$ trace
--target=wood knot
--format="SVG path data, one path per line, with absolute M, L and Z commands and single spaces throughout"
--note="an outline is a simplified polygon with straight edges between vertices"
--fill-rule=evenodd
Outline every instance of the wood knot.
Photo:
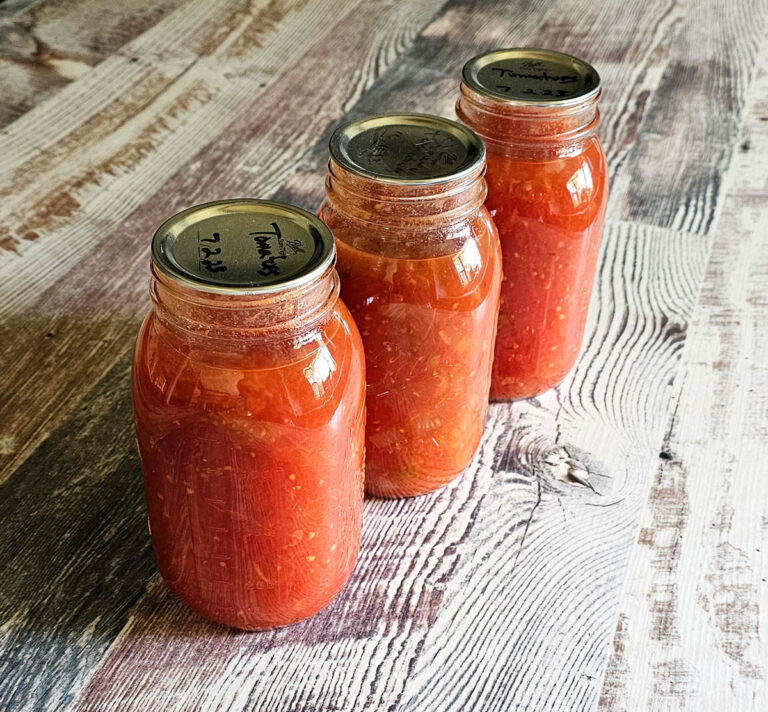
M 41 43 L 22 25 L 18 23 L 0 23 L 0 56 L 4 56 L 13 60 L 20 60 L 26 62 L 36 61 L 41 53 Z
M 601 494 L 595 488 L 593 483 L 590 469 L 585 463 L 571 455 L 566 447 L 559 447 L 548 452 L 541 460 L 541 464 L 545 466 L 548 475 L 553 479 L 587 488 L 596 494 Z

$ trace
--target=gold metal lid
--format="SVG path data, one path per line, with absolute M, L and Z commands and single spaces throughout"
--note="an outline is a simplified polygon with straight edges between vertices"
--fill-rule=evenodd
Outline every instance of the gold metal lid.
M 485 159 L 485 148 L 483 142 L 472 130 L 457 122 L 429 114 L 402 113 L 371 116 L 345 124 L 336 130 L 330 139 L 330 152 L 335 162 L 349 172 L 379 182 L 416 185 L 438 183 L 462 177 L 481 166 Z
M 591 65 L 573 56 L 551 50 L 526 48 L 513 48 L 496 50 L 476 56 L 463 66 L 463 79 L 465 84 L 482 95 L 510 104 L 547 106 L 551 105 L 564 106 L 581 103 L 597 94 L 600 88 L 600 76 Z
M 258 294 L 271 293 L 306 284 L 325 272 L 335 261 L 335 247 L 331 231 L 319 218 L 298 207 L 266 200 L 235 199 L 207 203 L 189 208 L 171 217 L 158 228 L 152 240 L 152 260 L 158 269 L 184 286 L 208 292 L 239 294 Z

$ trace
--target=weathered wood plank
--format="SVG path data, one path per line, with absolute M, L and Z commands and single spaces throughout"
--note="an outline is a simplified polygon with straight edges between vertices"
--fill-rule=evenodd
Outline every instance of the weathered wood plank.
M 135 214 L 110 240 L 104 240 L 107 251 L 83 259 L 56 290 L 37 295 L 38 305 L 22 318 L 7 322 L 7 334 L 13 334 L 15 341 L 4 341 L 4 348 L 17 347 L 27 339 L 38 339 L 36 351 L 26 356 L 36 361 L 35 367 L 19 372 L 38 378 L 46 370 L 53 378 L 40 386 L 38 392 L 53 397 L 50 403 L 62 413 L 60 398 L 69 399 L 70 408 L 99 371 L 130 349 L 142 311 L 146 310 L 146 258 L 149 235 L 159 221 L 185 199 L 184 195 L 161 195 Z M 338 17 L 328 31 L 350 30 L 350 39 L 333 46 L 321 43 L 295 69 L 287 88 L 298 120 L 308 122 L 295 140 L 312 145 L 315 140 L 313 121 L 321 121 L 323 131 L 352 91 L 362 91 L 383 67 L 397 57 L 437 9 L 439 2 L 404 5 L 397 3 L 368 3 L 366 14 L 352 20 Z M 42 647 L 35 638 L 24 638 L 34 624 L 27 605 L 35 599 L 20 596 L 9 603 L 13 612 L 4 611 L 0 621 L 17 620 L 14 634 L 8 645 L 17 646 L 14 675 L 8 678 L 9 700 L 18 690 L 19 679 L 34 673 L 50 690 L 47 697 L 31 696 L 28 709 L 44 708 L 57 709 L 58 701 L 69 697 L 109 643 L 114 629 L 93 640 L 88 631 L 99 628 L 99 612 L 92 606 L 83 614 L 82 625 L 51 627 L 52 642 L 60 637 L 62 648 L 68 649 L 76 639 L 89 654 L 83 655 L 79 667 L 62 667 L 49 640 Z M 294 89 L 301 78 L 318 66 L 348 69 L 350 84 L 340 84 L 334 72 L 324 72 L 323 84 L 316 82 L 314 104 Z M 137 525 L 130 499 L 124 508 L 117 511 L 95 509 L 105 518 L 107 527 L 118 530 Z M 76 365 L 76 353 L 87 354 L 87 381 L 70 380 L 55 372 L 55 361 Z M 112 597 L 104 603 L 110 607 L 109 626 L 127 613 L 135 599 L 135 591 L 125 588 L 119 601 Z M 124 455 L 132 464 L 131 483 L 139 487 L 139 474 L 133 451 L 130 418 L 123 416 L 117 421 L 131 443 Z M 90 463 L 83 461 L 85 484 L 98 488 L 102 479 L 109 476 L 100 462 Z M 121 552 L 119 540 L 109 544 L 96 566 L 103 567 Z M 240 120 L 239 145 L 255 134 L 252 118 Z M 8 534 L 8 546 L 25 544 L 18 530 Z M 60 554 L 62 559 L 78 561 L 79 547 Z M 267 100 L 265 107 L 271 112 L 280 112 L 282 107 Z M 98 322 L 93 307 L 104 308 L 104 321 Z M 23 467 L 15 472 L 14 479 L 31 477 Z M 364 30 L 375 30 L 379 42 L 372 43 Z M 356 66 L 359 57 L 368 55 L 372 60 L 362 67 Z M 274 168 L 279 176 L 291 167 L 282 163 Z M 9 412 L 22 413 L 19 402 L 9 405 Z M 273 128 L 275 120 L 265 112 L 266 127 Z M 96 424 L 110 414 L 90 414 Z M 133 555 L 141 548 L 125 537 Z M 17 444 L 0 439 L 6 452 Z M 91 467 L 100 471 L 96 476 L 85 475 Z M 67 534 L 54 526 L 52 536 Z M 152 564 L 138 578 L 155 571 Z M 275 98 L 279 99 L 285 88 L 277 88 Z M 122 389 L 127 394 L 129 385 L 123 378 Z M 49 700 L 50 707 L 42 707 L 41 699 Z M 253 100 L 242 111 L 259 104 Z M 104 265 L 110 265 L 110 274 L 104 273 Z M 38 406 L 32 410 L 39 417 Z
M 768 561 L 762 552 L 768 550 L 768 337 L 768 175 L 765 170 L 768 142 L 768 55 L 763 55 L 762 74 L 752 90 L 753 103 L 742 132 L 699 303 L 686 345 L 672 415 L 632 560 L 620 608 L 621 620 L 602 697 L 602 708 L 614 711 L 695 709 L 705 711 L 737 710 L 744 712 L 763 710 L 768 706 L 766 641 Z
M 73 699 L 90 671 L 124 625 L 129 604 L 143 593 L 147 581 L 155 571 L 146 531 L 146 515 L 130 423 L 131 415 L 130 394 L 126 386 L 130 359 L 124 357 L 59 429 L 33 454 L 10 481 L 0 485 L 0 693 L 0 709 L 5 711 L 28 710 L 61 710 Z
M 625 163 L 615 177 L 613 189 L 622 199 L 614 204 L 612 216 L 671 228 L 708 234 L 713 228 L 724 176 L 728 168 L 733 146 L 738 137 L 739 119 L 743 109 L 746 91 L 754 71 L 756 54 L 765 38 L 768 9 L 764 0 L 746 0 L 737 4 L 710 0 L 692 4 L 675 37 L 663 78 L 646 109 L 637 138 Z
M 590 531 L 610 534 L 610 546 L 602 559 L 586 544 L 582 559 L 559 556 L 547 573 L 557 574 L 557 563 L 566 571 L 553 590 L 574 598 L 563 611 L 552 593 L 546 603 L 555 607 L 559 615 L 531 604 L 528 618 L 520 615 L 528 605 L 479 599 L 467 602 L 457 595 L 452 614 L 441 618 L 439 613 L 410 669 L 421 674 L 413 680 L 402 681 L 389 662 L 372 697 L 380 704 L 422 710 L 426 706 L 459 705 L 456 689 L 463 689 L 462 705 L 494 700 L 498 709 L 507 709 L 510 701 L 550 710 L 560 704 L 563 709 L 586 708 L 595 703 L 604 664 L 600 654 L 610 639 L 614 622 L 609 603 L 618 593 L 648 475 L 656 461 L 655 443 L 662 433 L 668 386 L 680 351 L 685 318 L 670 318 L 667 309 L 681 308 L 684 315 L 690 312 L 703 270 L 706 247 L 696 236 L 659 232 L 656 244 L 682 251 L 678 255 L 664 254 L 657 262 L 647 257 L 619 262 L 632 275 L 620 273 L 630 284 L 634 278 L 657 289 L 664 284 L 671 294 L 655 294 L 653 300 L 630 292 L 632 309 L 644 313 L 643 325 L 633 324 L 626 314 L 606 309 L 608 321 L 624 341 L 611 350 L 595 341 L 596 358 L 583 367 L 601 375 L 594 382 L 570 389 L 567 405 L 559 409 L 558 417 L 572 427 L 577 424 L 579 446 L 568 445 L 564 452 L 539 432 L 535 444 L 543 446 L 525 487 L 509 499 L 510 508 L 519 510 L 528 499 L 528 510 L 521 518 L 513 516 L 510 529 L 531 538 L 520 568 L 526 563 L 531 591 L 526 593 L 535 600 L 535 578 L 541 578 L 543 560 L 552 553 L 551 522 L 553 509 L 560 517 L 560 502 L 543 508 L 537 492 L 530 489 L 536 482 L 555 478 L 567 471 L 571 453 L 579 453 L 583 473 L 591 471 L 596 480 L 622 476 L 614 506 L 619 508 L 602 520 L 585 518 L 586 506 L 596 506 L 598 512 L 602 502 L 583 503 L 582 508 L 570 503 L 570 513 L 576 521 L 588 523 L 576 532 L 558 533 L 588 543 Z M 205 657 L 220 669 L 213 678 L 208 678 L 210 691 L 227 688 L 227 676 L 238 670 L 239 705 L 227 698 L 226 704 L 212 691 L 211 708 L 221 703 L 236 708 L 246 701 L 289 705 L 289 708 L 323 709 L 330 704 L 341 708 L 358 699 L 331 697 L 333 691 L 347 687 L 357 691 L 365 679 L 352 660 L 379 660 L 375 652 L 361 645 L 349 652 L 342 640 L 319 648 L 311 656 L 302 649 L 290 649 L 299 661 L 295 668 L 288 660 L 277 661 L 263 650 L 260 662 L 254 658 L 258 649 L 218 648 L 206 650 Z M 488 616 L 482 605 L 496 605 L 502 609 L 502 621 L 483 632 L 496 634 L 492 660 L 481 656 L 474 667 L 466 649 L 457 652 L 451 644 L 464 639 L 478 622 Z M 312 688 L 292 691 L 290 698 L 280 698 L 275 685 L 270 685 L 265 672 L 268 668 L 273 678 L 291 679 L 300 669 L 322 670 L 333 649 L 333 661 L 344 663 Z M 461 582 L 461 590 L 483 589 L 482 583 L 493 576 L 493 571 L 473 570 L 474 562 L 466 563 L 467 577 L 451 578 L 443 587 L 456 593 Z M 150 674 L 146 688 L 184 697 L 186 688 L 181 671 L 165 682 Z M 648 359 L 648 371 L 641 374 L 616 363 L 617 355 L 632 362 L 637 348 Z M 365 95 L 353 112 L 369 111 L 380 105 L 378 85 Z M 318 188 L 302 190 L 310 182 L 300 179 L 292 183 L 289 194 L 305 199 Z M 467 532 L 458 541 L 480 551 L 494 551 L 493 545 L 484 550 Z M 495 578 L 511 587 L 517 578 L 505 568 Z M 117 682 L 111 658 L 105 666 L 103 681 Z M 382 85 L 397 86 L 398 67 L 385 76 Z M 583 631 L 587 623 L 587 642 L 568 635 L 576 625 Z M 130 644 L 138 646 L 128 654 L 140 657 L 150 653 L 132 637 Z M 387 651 L 410 654 L 410 649 L 388 642 Z M 536 518 L 530 518 L 534 508 L 545 534 L 536 539 Z M 592 620 L 598 600 L 609 614 Z M 483 649 L 489 637 L 480 635 L 472 650 Z M 597 414 L 596 421 L 584 426 L 584 413 Z M 547 417 L 538 416 L 552 430 L 553 407 Z M 616 402 L 617 395 L 626 393 L 627 408 Z M 508 550 L 491 563 L 509 562 Z M 139 620 L 139 631 L 147 631 L 154 627 Z M 587 453 L 596 451 L 601 459 L 596 465 Z M 504 635 L 519 625 L 512 642 Z M 122 691 L 130 689 L 131 680 L 120 681 Z M 516 672 L 505 680 L 503 670 L 510 669 Z M 415 50 L 423 60 L 425 53 L 419 44 Z M 540 464 L 543 459 L 554 461 L 554 467 Z M 486 686 L 474 685 L 469 680 L 484 680 Z M 456 677 L 446 676 L 446 668 L 456 672 Z M 118 691 L 112 690 L 110 699 L 119 699 Z M 435 101 L 437 91 L 423 101 Z M 243 690 L 243 680 L 255 680 Z M 301 635 L 297 640 L 312 640 L 312 636 Z M 494 501 L 504 512 L 498 494 Z M 615 286 L 624 284 L 624 279 L 615 279 Z M 581 575 L 582 587 L 573 584 Z M 316 687 L 329 687 L 327 695 Z M 337 657 L 339 649 L 344 649 L 344 658 Z M 552 643 L 550 633 L 560 633 Z
M 539 710 L 592 709 L 597 699 L 607 648 L 615 626 L 615 605 L 645 490 L 646 474 L 657 456 L 650 444 L 663 426 L 668 394 L 704 264 L 703 246 L 693 236 L 614 222 L 606 235 L 589 343 L 577 370 L 559 391 L 509 408 L 503 419 L 515 424 L 510 437 L 496 441 L 496 473 L 519 473 L 538 496 L 525 527 L 525 539 L 517 552 L 500 544 L 486 545 L 476 567 L 457 572 L 453 597 L 446 592 L 445 615 L 431 629 L 422 653 L 426 662 L 406 690 L 404 710 L 432 708 L 506 710 L 518 707 Z M 487 536 L 499 535 L 517 503 L 496 494 L 493 512 L 483 515 Z M 662 278 L 670 263 L 684 265 L 673 282 Z M 596 492 L 579 485 L 573 477 L 590 482 Z M 619 392 L 623 408 L 615 409 Z
M 660 84 L 682 20 L 688 11 L 687 4 L 674 0 L 655 0 L 643 3 L 599 3 L 570 0 L 544 8 L 538 3 L 512 9 L 502 21 L 502 12 L 495 3 L 461 2 L 451 3 L 447 12 L 426 29 L 411 62 L 395 66 L 375 89 L 368 104 L 361 103 L 357 113 L 374 112 L 382 96 L 393 107 L 432 107 L 425 110 L 452 116 L 457 95 L 456 86 L 464 60 L 481 51 L 511 45 L 549 47 L 584 57 L 598 68 L 603 81 L 604 91 L 600 106 L 601 122 L 600 132 L 612 174 L 618 169 L 636 138 L 649 98 Z
M 394 709 L 410 671 L 415 666 L 423 635 L 438 613 L 444 595 L 443 582 L 459 558 L 472 555 L 471 547 L 463 542 L 466 532 L 477 524 L 473 507 L 459 505 L 486 496 L 492 480 L 487 463 L 481 466 L 486 475 L 482 483 L 467 477 L 437 495 L 406 501 L 368 500 L 360 562 L 348 586 L 334 603 L 319 615 L 293 627 L 256 635 L 223 632 L 183 608 L 159 582 L 141 603 L 126 629 L 72 710 L 142 710 L 158 700 L 176 710 L 251 709 L 314 710 Z M 433 546 L 424 546 L 425 536 Z M 124 660 L 133 661 L 129 669 Z
M 37 218 L 44 227 L 26 249 L 0 266 L 5 301 L 0 311 L 6 319 L 0 327 L 10 365 L 0 385 L 0 481 L 11 473 L 87 389 L 107 371 L 134 338 L 135 324 L 146 304 L 146 256 L 152 231 L 165 217 L 185 205 L 228 195 L 267 194 L 269 187 L 257 188 L 252 166 L 264 166 L 261 185 L 270 173 L 281 181 L 294 167 L 293 158 L 303 145 L 314 145 L 316 132 L 325 130 L 351 91 L 375 79 L 356 64 L 358 57 L 385 51 L 390 62 L 403 49 L 400 44 L 427 22 L 443 0 L 428 0 L 402 8 L 399 3 L 369 4 L 369 16 L 356 15 L 352 4 L 349 17 L 321 19 L 334 2 L 325 0 L 283 11 L 288 27 L 263 34 L 264 19 L 247 13 L 231 22 L 237 29 L 235 38 L 220 37 L 221 64 L 198 62 L 151 105 L 119 108 L 138 112 L 137 121 L 119 134 L 103 135 L 103 126 L 85 127 L 98 137 L 72 167 L 62 160 L 29 183 L 16 198 L 15 222 L 24 225 Z M 243 180 L 236 188 L 205 180 L 209 170 L 227 174 L 227 166 L 237 165 L 231 152 L 232 141 L 240 150 L 264 146 L 262 156 L 244 156 Z M 293 47 L 308 22 L 316 26 L 316 47 L 292 72 L 289 83 L 278 82 L 271 95 L 261 93 L 299 60 Z M 229 136 L 206 153 L 208 165 L 190 151 L 225 131 Z M 323 67 L 311 97 L 295 89 L 318 66 Z M 241 37 L 255 21 L 261 22 L 258 36 L 247 35 L 250 49 L 240 47 Z M 287 98 L 296 122 L 294 132 L 278 121 L 285 116 Z M 365 26 L 376 28 L 380 42 L 373 44 L 364 35 Z M 35 185 L 45 185 L 48 202 L 34 198 Z M 211 21 L 206 14 L 185 19 L 184 34 L 191 22 Z M 351 84 L 339 83 L 335 72 L 346 68 Z M 29 114 L 9 128 L 30 120 L 30 129 L 39 120 Z M 166 180 L 182 166 L 187 166 L 173 184 Z M 49 289 L 42 291 L 40 275 L 43 267 Z M 288 130 L 295 145 L 289 145 L 281 132 Z M 54 101 L 70 89 L 80 92 L 79 82 L 61 92 Z M 228 81 L 220 78 L 227 69 L 235 73 Z M 90 319 L 76 318 L 86 308 Z M 70 363 L 74 368 L 61 370 L 61 362 Z M 320 27 L 334 43 L 324 41 Z M 375 65 L 384 68 L 384 56 Z M 165 62 L 175 67 L 173 56 Z M 149 43 L 143 35 L 136 42 Z
M 180 5 L 185 0 L 126 0 L 118 4 L 104 0 L 85 2 L 78 0 L 57 1 L 45 0 L 24 8 L 30 2 L 0 5 L 0 129 L 33 107 L 48 99 L 61 88 L 84 73 Z
M 368 502 L 363 557 L 350 585 L 330 610 L 296 628 L 255 636 L 218 630 L 184 610 L 156 581 L 96 671 L 92 671 L 134 600 L 127 588 L 110 600 L 112 616 L 96 640 L 84 628 L 61 626 L 52 636 L 68 640 L 59 650 L 74 650 L 74 630 L 82 632 L 86 661 L 56 688 L 56 655 L 34 657 L 53 701 L 85 687 L 71 709 L 348 709 L 592 709 L 597 701 L 627 557 L 657 455 L 687 324 L 702 277 L 709 242 L 700 235 L 613 221 L 606 237 L 588 343 L 576 371 L 561 389 L 528 403 L 493 407 L 483 448 L 469 474 L 444 492 L 409 502 Z M 34 451 L 98 379 L 125 355 L 144 304 L 146 246 L 152 229 L 171 211 L 188 203 L 236 194 L 280 195 L 313 208 L 322 191 L 325 138 L 340 116 L 395 108 L 451 113 L 462 59 L 482 48 L 502 44 L 554 44 L 594 61 L 621 94 L 604 104 L 609 157 L 627 175 L 656 156 L 630 148 L 637 134 L 643 139 L 659 122 L 644 115 L 660 82 L 664 95 L 669 67 L 686 59 L 699 26 L 690 7 L 673 3 L 599 4 L 583 1 L 510 8 L 494 2 L 452 2 L 416 37 L 441 2 L 365 4 L 333 26 L 303 6 L 278 7 L 276 36 L 300 25 L 297 17 L 328 32 L 300 61 L 289 41 L 260 37 L 243 49 L 240 43 L 277 8 L 237 11 L 235 3 L 194 3 L 173 18 L 187 28 L 205 23 L 215 27 L 210 44 L 189 49 L 162 42 L 160 24 L 0 133 L 10 167 L 0 207 L 13 250 L 1 281 L 8 328 L 4 349 L 12 358 L 0 386 L 17 401 L 7 407 L 0 449 L 8 454 L 6 473 L 73 433 L 70 425 Z M 130 494 L 125 505 L 111 510 L 92 504 L 111 528 L 138 526 Z M 662 135 L 671 156 L 691 161 L 678 130 Z M 725 165 L 717 152 L 695 159 L 707 166 L 702 177 L 720 176 Z M 11 607 L 19 611 L 14 630 L 35 630 L 22 595 Z M 754 59 L 753 25 L 738 59 L 747 71 Z M 116 540 L 97 559 L 95 571 L 112 570 Z M 5 486 L 19 487 L 40 472 L 22 466 Z M 83 103 L 54 122 L 42 108 L 69 106 L 76 97 Z M 731 121 L 739 116 L 741 97 L 726 108 Z M 696 132 L 708 125 L 697 112 L 689 117 Z M 60 559 L 78 562 L 78 549 L 64 549 Z M 108 478 L 109 464 L 97 464 L 95 478 Z M 83 618 L 98 628 L 94 603 Z M 189 102 L 157 121 L 180 97 Z M 29 225 L 30 215 L 46 224 L 39 232 Z M 139 578 L 153 570 L 149 563 L 135 569 Z M 574 481 L 588 476 L 596 493 Z M 621 185 L 612 204 L 623 209 Z M 671 201 L 685 198 L 677 183 Z M 127 443 L 122 454 L 136 468 Z M 129 62 L 138 47 L 143 60 Z M 10 546 L 23 535 L 14 528 Z M 326 15 L 334 6 L 316 3 Z
M 302 65 L 303 73 L 295 71 L 255 106 L 237 91 L 225 92 L 204 79 L 197 83 L 195 66 L 153 104 L 152 99 L 195 59 L 191 53 L 179 60 L 175 32 L 195 36 L 212 20 L 206 12 L 175 14 L 129 45 L 127 53 L 155 48 L 162 73 L 152 63 L 140 68 L 141 62 L 127 65 L 139 74 L 117 90 L 116 105 L 104 111 L 104 96 L 111 96 L 116 79 L 125 76 L 125 66 L 109 67 L 104 63 L 56 97 L 69 103 L 87 94 L 89 101 L 74 102 L 80 113 L 52 124 L 49 113 L 32 112 L 7 132 L 8 169 L 18 166 L 0 204 L 0 223 L 18 256 L 10 255 L 1 268 L 6 294 L 0 312 L 26 323 L 28 311 L 40 297 L 39 270 L 44 263 L 48 285 L 66 273 L 130 214 L 150 192 L 156 191 L 190 156 L 183 152 L 205 143 L 233 116 L 243 116 L 162 193 L 167 204 L 155 214 L 156 223 L 173 208 L 202 199 L 251 193 L 256 187 L 252 166 L 262 166 L 257 189 L 267 195 L 282 185 L 280 194 L 312 208 L 323 188 L 318 174 L 325 159 L 325 139 L 316 142 L 314 152 L 293 165 L 285 152 L 314 136 L 325 134 L 338 115 L 337 102 L 309 106 L 295 87 L 311 76 L 314 82 L 338 78 L 340 69 L 323 60 L 332 55 L 315 53 L 315 66 Z M 525 42 L 548 16 L 547 5 L 537 4 L 535 12 L 512 14 L 506 35 L 499 34 L 499 12 L 495 2 L 480 4 L 453 3 L 442 20 L 436 20 L 419 39 L 418 48 L 393 68 L 375 90 L 364 95 L 354 110 L 358 113 L 408 107 L 450 113 L 455 96 L 457 75 L 464 58 L 484 45 Z M 640 56 L 635 40 L 639 20 L 654 16 L 636 11 L 608 18 L 625 44 L 606 50 L 609 57 L 629 47 Z M 394 44 L 372 65 L 381 69 L 417 24 L 411 21 L 405 7 L 397 17 L 406 30 L 389 32 Z M 345 91 L 341 109 L 360 93 L 359 78 L 367 75 L 365 62 L 359 71 L 349 70 L 349 84 L 335 82 Z M 572 20 L 574 28 L 586 7 L 579 2 L 567 14 L 559 8 L 548 13 L 560 22 Z M 602 46 L 586 32 L 604 37 L 601 26 L 589 25 L 579 35 L 592 53 Z M 333 42 L 359 54 L 347 29 L 341 22 Z M 308 116 L 302 127 L 294 130 L 292 143 L 286 140 L 285 116 Z M 32 447 L 47 430 L 31 420 L 16 440 L 38 433 L 28 446 Z M 652 49 L 665 35 L 663 22 L 649 21 Z M 48 402 L 68 406 L 61 392 L 77 393 L 71 385 L 52 391 Z M 6 475 L 30 448 L 4 456 Z M 138 111 L 139 119 L 115 134 L 115 123 Z M 26 410 L 29 419 L 49 419 L 54 410 Z M 17 392 L 25 393 L 23 363 L 18 362 Z M 445 27 L 455 25 L 453 41 L 446 42 Z M 148 235 L 154 225 L 144 220 L 138 227 Z M 233 60 L 224 57 L 217 78 Z M 27 335 L 37 349 L 39 332 Z M 43 152 L 31 151 L 31 135 Z M 656 8 L 663 18 L 669 14 L 664 4 Z M 103 361 L 107 370 L 115 355 Z M 69 134 L 60 132 L 69 120 Z M 287 104 L 291 111 L 277 110 Z
M 598 694 L 602 660 L 598 649 L 611 640 L 614 617 L 603 613 L 615 603 L 644 490 L 635 477 L 644 467 L 649 473 L 656 456 L 645 441 L 648 427 L 663 427 L 666 389 L 704 260 L 700 238 L 612 223 L 607 238 L 598 301 L 611 306 L 593 321 L 590 352 L 568 390 L 575 405 L 553 392 L 535 402 L 493 407 L 483 448 L 471 470 L 453 486 L 432 496 L 401 502 L 368 501 L 361 561 L 344 594 L 326 611 L 298 626 L 257 636 L 219 632 L 174 601 L 161 584 L 151 589 L 72 710 L 142 710 L 153 700 L 172 710 L 256 709 L 509 709 L 524 703 L 532 709 L 588 709 Z M 612 387 L 626 388 L 638 406 L 622 424 L 611 420 Z M 669 291 L 662 280 L 647 277 L 662 273 L 670 263 L 689 266 Z M 568 479 L 569 468 L 590 478 L 600 495 Z M 603 349 L 628 355 L 618 368 L 605 367 Z M 589 544 L 593 532 L 600 532 L 600 550 Z
M 148 158 L 162 153 L 165 160 L 152 167 L 160 179 L 167 179 L 256 101 L 260 93 L 331 30 L 339 19 L 328 17 L 331 0 L 287 0 L 277 4 L 264 0 L 213 0 L 207 3 L 189 2 L 40 106 L 0 132 L 0 150 L 5 158 L 0 175 L 1 213 L 0 243 L 8 251 L 3 266 L 12 275 L 16 268 L 27 251 L 54 252 L 59 276 L 72 264 L 65 251 L 56 252 L 58 229 L 86 216 L 112 227 L 163 183 L 121 185 L 120 180 L 146 166 Z M 195 120 L 195 134 L 186 137 L 185 151 L 167 149 L 168 137 Z M 118 205 L 103 198 L 120 192 L 121 187 L 127 194 Z M 306 44 L 305 29 L 308 23 L 318 29 L 310 44 Z M 77 242 L 78 252 L 99 240 Z M 347 5 L 353 11 L 357 1 Z M 126 201 L 130 207 L 118 209 Z

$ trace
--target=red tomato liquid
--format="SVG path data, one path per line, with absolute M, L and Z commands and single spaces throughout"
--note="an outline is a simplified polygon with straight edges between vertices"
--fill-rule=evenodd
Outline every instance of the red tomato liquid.
M 263 346 L 217 347 L 211 340 L 190 341 L 182 331 L 169 327 L 153 311 L 143 324 L 136 348 L 133 371 L 133 392 L 138 444 L 142 462 L 152 539 L 159 570 L 171 590 L 190 608 L 222 624 L 244 629 L 262 629 L 294 623 L 319 611 L 340 591 L 354 566 L 358 551 L 362 517 L 364 390 L 363 354 L 359 336 L 344 305 L 338 301 L 328 322 L 303 340 L 276 339 Z
M 598 140 L 593 138 L 579 154 L 535 160 L 507 156 L 489 147 L 487 159 L 488 207 L 498 228 L 503 254 L 504 276 L 490 398 L 501 400 L 529 397 L 548 389 L 561 382 L 575 363 L 582 341 L 599 249 L 607 194 L 605 158 Z
M 422 494 L 443 486 L 463 471 L 473 458 L 484 428 L 501 277 L 501 265 L 497 233 L 485 210 L 479 210 L 471 223 L 471 236 L 457 251 L 435 257 L 405 259 L 356 249 L 345 242 L 346 229 L 331 211 L 322 215 L 337 236 L 338 270 L 341 278 L 342 296 L 357 321 L 365 345 L 367 384 L 366 467 L 366 491 L 378 496 L 401 497 Z

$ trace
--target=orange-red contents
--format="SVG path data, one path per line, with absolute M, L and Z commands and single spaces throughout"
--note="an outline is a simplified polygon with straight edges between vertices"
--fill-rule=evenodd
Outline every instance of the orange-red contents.
M 489 145 L 487 159 L 488 207 L 498 228 L 502 247 L 504 274 L 491 392 L 491 399 L 512 399 L 532 396 L 559 383 L 574 365 L 582 341 L 601 235 L 607 194 L 605 158 L 597 139 L 593 138 L 575 155 L 523 157 L 511 157 Z
M 367 378 L 366 491 L 379 496 L 410 496 L 432 491 L 452 480 L 469 464 L 479 444 L 485 421 L 501 274 L 497 233 L 486 211 L 480 208 L 464 228 L 464 236 L 449 253 L 417 258 L 391 256 L 398 238 L 383 232 L 378 249 L 360 250 L 347 243 L 355 238 L 342 219 L 326 209 L 321 215 L 337 235 L 338 269 L 342 284 L 342 296 L 356 319 L 365 345 Z M 432 239 L 440 243 L 438 228 L 433 228 Z
M 153 545 L 160 572 L 172 591 L 189 607 L 218 622 L 243 629 L 260 629 L 292 623 L 320 610 L 339 592 L 355 564 L 361 528 L 364 400 L 363 355 L 359 335 L 344 304 L 337 302 L 325 324 L 302 334 L 272 332 L 266 341 L 230 334 L 225 338 L 193 335 L 152 313 L 144 321 L 135 352 L 133 390 L 138 444 L 142 460 Z

